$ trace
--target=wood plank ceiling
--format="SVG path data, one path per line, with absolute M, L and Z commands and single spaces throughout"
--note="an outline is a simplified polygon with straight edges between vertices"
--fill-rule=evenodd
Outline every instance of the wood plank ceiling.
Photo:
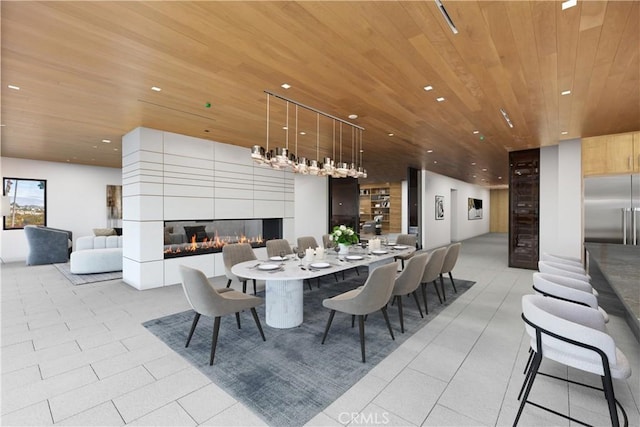
M 422 168 L 480 185 L 499 186 L 507 181 L 509 151 L 556 144 L 561 140 L 639 130 L 640 126 L 640 2 L 579 1 L 577 6 L 563 11 L 557 1 L 443 1 L 459 33 L 453 34 L 434 1 L 386 2 L 74 2 L 1 2 L 2 46 L 1 134 L 2 156 L 113 167 L 121 167 L 121 136 L 140 125 L 247 147 L 266 144 L 266 89 L 364 127 L 362 157 L 371 182 L 404 180 L 407 166 Z M 295 109 L 290 105 L 288 147 L 309 158 L 328 155 L 350 163 L 359 150 L 349 129 L 334 133 L 332 120 L 322 118 L 317 136 L 317 115 L 300 110 L 296 134 Z M 285 104 L 271 101 L 269 147 L 287 144 Z M 502 118 L 501 108 L 509 115 L 513 128 Z M 292 86 L 287 91 L 279 86 L 285 82 Z

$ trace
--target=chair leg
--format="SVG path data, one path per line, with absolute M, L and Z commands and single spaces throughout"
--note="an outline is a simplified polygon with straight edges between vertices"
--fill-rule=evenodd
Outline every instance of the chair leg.
M 403 271 L 404 269 L 405 264 L 404 266 L 404 260 L 405 259 L 401 258 L 401 267 Z
M 356 267 L 354 268 L 358 276 L 360 275 L 358 268 L 359 267 Z M 343 279 L 344 281 L 344 278 Z
M 217 317 L 215 317 L 214 321 L 214 325 L 212 337 L 212 339 L 210 361 L 209 366 L 213 365 L 214 358 L 216 349 L 218 336 L 220 325 L 220 320 L 221 320 L 220 316 Z
M 251 312 L 257 327 L 264 342 L 266 339 L 258 316 L 255 308 L 253 306 L 251 309 Z
M 389 320 L 386 306 L 383 306 L 381 310 L 382 312 L 387 325 L 388 329 L 393 340 L 395 340 L 395 339 Z
M 421 283 L 421 288 L 423 297 L 423 301 L 425 306 L 425 314 L 428 314 L 427 300 L 426 293 L 426 283 Z
M 355 315 L 352 315 L 352 328 L 354 327 L 355 323 Z
M 443 300 L 439 290 L 438 287 L 436 280 L 433 281 L 433 282 L 437 295 L 439 299 L 440 304 L 444 303 L 443 302 Z
M 229 288 L 232 282 L 232 279 L 228 279 L 228 281 L 226 287 Z
M 246 280 L 242 281 L 242 292 L 245 293 L 246 293 L 246 286 L 247 288 Z
M 306 280 L 308 286 L 311 291 L 312 289 L 312 287 L 309 279 L 305 279 L 305 282 Z
M 340 282 L 339 281 L 337 274 L 338 273 L 333 273 L 336 283 Z
M 400 295 L 396 295 L 394 299 L 395 300 L 397 300 L 398 304 L 398 310 L 400 322 L 401 329 L 401 333 L 404 333 L 404 327 L 403 312 L 402 299 Z
M 603 387 L 603 389 L 608 405 L 612 426 L 620 426 L 616 405 L 616 403 L 612 381 L 610 375 L 601 376 Z
M 439 274 L 440 282 L 442 293 L 443 300 L 446 301 L 446 294 L 444 289 L 444 285 L 443 276 L 441 273 L 440 276 Z
M 335 310 L 331 310 L 327 324 L 325 330 L 321 344 L 324 344 L 325 341 L 330 327 L 334 316 L 335 314 Z
M 533 383 L 541 362 L 542 357 L 539 353 L 535 353 L 530 370 L 530 376 L 527 383 L 527 378 L 525 378 L 525 382 L 523 385 L 524 387 L 526 383 L 526 390 L 522 398 L 520 406 L 515 420 L 514 421 L 513 426 L 515 427 L 518 422 L 523 410 Z
M 256 279 L 252 279 L 253 281 L 253 285 L 254 295 L 258 294 L 257 293 L 257 288 Z
M 455 293 L 457 293 L 457 291 L 454 280 L 452 276 L 452 273 L 451 272 L 447 273 L 449 274 L 450 279 L 452 283 L 453 288 Z
M 359 330 L 360 342 L 361 349 L 362 361 L 364 364 L 366 362 L 365 357 L 365 347 L 364 326 L 364 316 L 362 315 L 358 315 Z
M 529 356 L 523 372 L 524 375 L 528 370 L 531 362 L 533 358 L 533 351 L 531 347 L 529 349 Z
M 415 291 L 412 293 L 414 300 L 416 303 L 418 309 L 422 319 L 424 316 L 421 309 L 421 306 L 420 306 L 417 294 L 417 290 L 413 290 Z
M 185 347 L 185 348 L 188 347 L 189 344 L 196 327 L 197 324 L 200 318 L 201 314 L 196 312 L 192 324 L 188 337 Z
M 241 329 L 241 325 L 239 312 L 236 312 L 235 315 L 238 328 L 239 329 Z

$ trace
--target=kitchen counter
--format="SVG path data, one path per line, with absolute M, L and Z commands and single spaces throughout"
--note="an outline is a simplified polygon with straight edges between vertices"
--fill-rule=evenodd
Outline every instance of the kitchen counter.
M 585 247 L 589 254 L 590 266 L 590 274 L 595 264 L 604 277 L 624 308 L 626 315 L 626 319 L 637 338 L 640 342 L 640 246 L 626 245 L 607 243 L 585 243 Z

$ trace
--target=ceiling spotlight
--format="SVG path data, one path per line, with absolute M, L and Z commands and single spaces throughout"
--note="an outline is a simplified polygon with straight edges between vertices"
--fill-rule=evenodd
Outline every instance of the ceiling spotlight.
M 471 165 L 474 166 L 476 165 L 476 162 L 472 162 Z
M 448 25 L 453 33 L 454 34 L 458 34 L 458 31 L 456 27 L 445 8 L 440 0 L 435 0 L 435 2 L 443 16 Z
M 561 134 L 563 135 L 567 135 L 568 133 L 568 131 L 562 131 Z
M 430 91 L 433 90 L 433 87 L 430 85 L 428 85 L 424 87 L 425 92 L 426 91 Z
M 347 117 L 350 119 L 357 119 L 358 117 L 359 116 L 355 114 L 351 114 Z
M 445 100 L 445 98 L 443 97 L 439 97 L 435 99 L 439 102 L 441 102 Z
M 501 180 L 502 178 L 502 176 L 498 176 L 498 179 Z
M 395 135 L 393 133 L 389 133 L 388 135 L 389 137 L 393 137 Z
M 567 95 L 571 94 L 571 90 L 564 90 L 566 91 L 562 91 L 561 94 L 561 95 L 565 96 L 563 95 Z
M 500 111 L 505 120 L 511 129 L 512 128 L 514 127 L 508 115 L 505 110 L 501 108 Z
M 306 135 L 306 132 L 302 131 L 298 133 L 301 135 Z
M 432 163 L 437 164 L 438 162 L 434 160 L 434 162 Z
M 111 140 L 107 139 L 103 139 L 102 142 L 105 143 L 111 143 Z
M 427 153 L 432 153 L 433 151 L 434 150 L 431 149 L 427 150 Z
M 486 172 L 487 170 L 487 168 L 483 168 L 482 171 Z
M 563 2 L 562 3 L 562 10 L 565 10 L 569 8 L 573 7 L 577 5 L 577 0 L 567 0 Z
M 7 87 L 14 90 L 20 90 L 20 87 L 18 86 L 12 85 L 8 85 Z
M 473 133 L 474 134 L 479 134 L 479 131 L 478 130 L 474 130 Z
M 158 92 L 160 92 L 162 89 L 160 87 L 154 86 L 150 88 L 152 89 L 151 90 Z
M 288 89 L 292 86 L 288 85 L 290 84 L 284 83 L 280 86 L 285 89 Z

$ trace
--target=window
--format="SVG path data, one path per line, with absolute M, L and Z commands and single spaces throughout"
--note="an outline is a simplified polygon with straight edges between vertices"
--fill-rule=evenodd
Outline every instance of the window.
M 3 217 L 3 226 L 4 230 L 21 229 L 26 225 L 46 225 L 46 180 L 11 178 L 3 178 L 3 185 L 2 211 Z

